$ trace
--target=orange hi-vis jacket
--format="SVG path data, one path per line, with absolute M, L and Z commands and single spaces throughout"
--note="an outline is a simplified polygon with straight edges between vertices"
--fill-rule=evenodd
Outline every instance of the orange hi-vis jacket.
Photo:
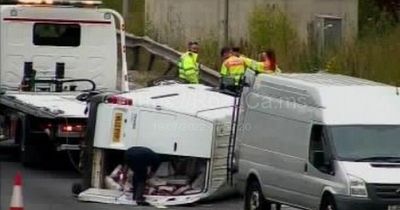
M 222 77 L 229 77 L 234 79 L 235 83 L 235 85 L 239 85 L 239 83 L 243 76 L 245 72 L 246 66 L 244 59 L 241 58 L 236 56 L 230 56 L 229 58 L 224 61 L 221 68 L 221 72 L 220 72 Z

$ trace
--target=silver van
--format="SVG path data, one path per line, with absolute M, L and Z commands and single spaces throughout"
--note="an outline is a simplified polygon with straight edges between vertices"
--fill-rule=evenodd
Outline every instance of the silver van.
M 245 210 L 271 209 L 271 203 L 283 204 L 303 209 L 328 210 L 400 210 L 400 91 L 395 87 L 360 79 L 338 75 L 319 73 L 317 74 L 289 74 L 248 76 L 247 85 L 242 96 L 241 128 L 238 134 L 237 160 L 238 166 L 237 182 L 240 190 L 245 196 Z

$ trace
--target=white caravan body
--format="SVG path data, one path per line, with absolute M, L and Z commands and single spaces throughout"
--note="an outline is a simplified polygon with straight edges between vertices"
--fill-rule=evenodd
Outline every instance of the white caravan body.
M 172 196 L 147 196 L 147 201 L 154 205 L 177 205 L 191 203 L 208 198 L 215 197 L 227 189 L 227 159 L 233 101 L 233 97 L 216 92 L 209 87 L 201 85 L 169 85 L 141 89 L 116 96 L 133 99 L 133 106 L 119 105 L 107 103 L 102 103 L 98 106 L 94 141 L 95 155 L 93 167 L 92 186 L 98 190 L 90 189 L 80 195 L 80 200 L 117 203 L 123 203 L 119 198 L 124 193 L 99 190 L 104 187 L 105 166 L 104 161 L 100 161 L 106 152 L 112 150 L 118 150 L 123 151 L 133 146 L 141 146 L 149 148 L 162 155 L 186 158 L 197 158 L 206 161 L 204 186 L 200 192 L 192 195 Z M 107 195 L 112 197 L 107 200 L 103 197 Z

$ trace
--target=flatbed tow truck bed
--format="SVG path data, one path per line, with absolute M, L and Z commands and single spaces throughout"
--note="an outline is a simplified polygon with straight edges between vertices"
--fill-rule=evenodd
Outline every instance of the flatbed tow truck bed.
M 64 92 L 59 94 L 55 93 L 51 95 L 47 93 L 34 93 L 30 92 L 28 93 L 13 91 L 11 92 L 7 92 L 0 94 L 0 104 L 12 107 L 17 110 L 31 115 L 36 117 L 53 119 L 60 118 L 83 118 L 87 117 L 85 114 L 86 103 L 76 100 L 78 93 L 73 93 L 67 94 Z

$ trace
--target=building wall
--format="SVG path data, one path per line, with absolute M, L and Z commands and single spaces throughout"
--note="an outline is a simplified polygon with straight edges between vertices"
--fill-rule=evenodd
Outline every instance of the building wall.
M 181 45 L 189 40 L 198 40 L 204 38 L 211 38 L 224 42 L 225 4 L 226 0 L 146 0 L 146 14 L 147 30 L 160 41 L 175 46 Z M 248 34 L 248 24 L 249 16 L 255 7 L 263 5 L 274 5 L 283 8 L 297 30 L 300 38 L 306 42 L 311 32 L 309 32 L 310 26 L 316 18 L 317 15 L 327 15 L 341 17 L 343 21 L 342 26 L 343 35 L 348 41 L 357 35 L 358 11 L 358 0 L 229 0 L 229 39 L 234 42 L 238 42 L 247 38 Z
M 220 25 L 219 19 L 221 14 L 220 9 L 223 6 L 219 4 L 220 0 L 202 0 L 198 1 L 194 0 L 146 0 L 146 25 L 147 29 L 152 35 L 156 37 L 158 41 L 164 42 L 174 46 L 187 42 L 189 40 L 197 40 L 203 37 L 209 36 L 213 36 L 213 38 L 218 38 Z

